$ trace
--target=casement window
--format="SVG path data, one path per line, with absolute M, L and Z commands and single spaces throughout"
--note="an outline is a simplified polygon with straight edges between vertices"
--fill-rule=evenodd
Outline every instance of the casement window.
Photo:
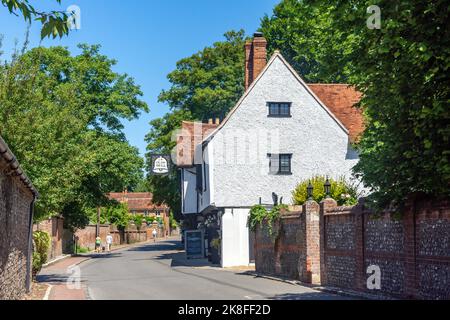
M 279 175 L 288 175 L 292 174 L 291 166 L 292 158 L 292 154 L 269 154 L 270 162 L 270 174 Z
M 269 102 L 268 105 L 269 112 L 268 116 L 271 117 L 291 117 L 291 103 L 283 102 Z
M 196 167 L 196 189 L 201 193 L 203 190 L 203 183 L 202 166 L 201 164 L 197 164 Z

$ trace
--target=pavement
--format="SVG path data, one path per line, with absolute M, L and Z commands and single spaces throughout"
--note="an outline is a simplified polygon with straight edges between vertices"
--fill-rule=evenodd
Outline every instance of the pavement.
M 187 260 L 178 239 L 173 239 L 154 243 L 147 243 L 119 249 L 109 254 L 100 254 L 81 257 L 72 257 L 56 263 L 42 270 L 38 276 L 37 280 L 51 285 L 45 297 L 49 300 L 204 300 L 347 300 L 352 298 L 347 296 L 320 291 L 308 287 L 257 276 L 247 269 L 223 269 L 210 263 L 206 260 Z

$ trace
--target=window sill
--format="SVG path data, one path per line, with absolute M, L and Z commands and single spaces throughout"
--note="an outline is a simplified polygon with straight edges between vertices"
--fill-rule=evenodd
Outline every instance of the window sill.
M 268 115 L 268 118 L 292 118 L 292 115 Z
M 269 173 L 269 175 L 278 176 L 289 176 L 294 174 L 292 172 L 288 173 L 287 172 L 285 173 Z

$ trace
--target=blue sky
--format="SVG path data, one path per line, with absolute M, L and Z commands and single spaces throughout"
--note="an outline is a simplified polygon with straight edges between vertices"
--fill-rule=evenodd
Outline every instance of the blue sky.
M 162 89 L 168 88 L 167 74 L 173 70 L 177 61 L 198 51 L 216 41 L 221 41 L 225 32 L 232 29 L 236 30 L 243 29 L 250 35 L 259 27 L 260 21 L 265 13 L 270 14 L 279 0 L 131 0 L 124 1 L 114 0 L 63 0 L 60 7 L 56 1 L 30 1 L 38 10 L 64 10 L 73 3 L 81 8 L 81 30 L 73 31 L 69 36 L 62 39 L 49 39 L 42 42 L 43 46 L 63 45 L 68 47 L 74 53 L 78 52 L 76 47 L 77 43 L 102 44 L 102 53 L 119 61 L 114 71 L 131 75 L 141 87 L 144 94 L 143 99 L 150 105 L 150 112 L 131 122 L 124 122 L 126 135 L 131 144 L 139 148 L 140 152 L 144 156 L 146 146 L 144 138 L 149 129 L 149 121 L 165 114 L 168 110 L 168 106 L 157 102 L 157 98 Z M 15 40 L 23 41 L 26 25 L 23 18 L 12 15 L 4 8 L 0 8 L 0 34 L 4 34 L 3 49 L 6 56 L 12 52 Z M 38 46 L 40 41 L 40 22 L 34 22 L 31 29 L 30 47 Z

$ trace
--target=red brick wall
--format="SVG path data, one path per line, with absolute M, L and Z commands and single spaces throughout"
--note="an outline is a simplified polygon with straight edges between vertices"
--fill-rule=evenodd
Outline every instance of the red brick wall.
M 106 236 L 110 233 L 113 238 L 113 245 L 128 244 L 147 241 L 147 227 L 143 224 L 139 230 L 133 225 L 131 225 L 123 231 L 118 230 L 115 226 L 111 225 L 100 225 L 100 237 L 102 240 L 102 245 L 106 244 Z M 95 250 L 96 229 L 96 225 L 88 225 L 85 229 L 79 230 L 75 233 L 78 238 L 78 245 L 84 248 L 88 248 L 91 250 Z
M 58 257 L 62 256 L 63 252 L 63 224 L 64 220 L 59 217 L 52 217 L 52 218 L 40 222 L 34 225 L 33 228 L 34 231 L 44 231 L 48 233 L 51 238 L 51 245 L 48 252 L 48 262 Z
M 387 295 L 402 298 L 431 299 L 450 299 L 450 201 L 434 201 L 417 198 L 406 203 L 402 212 L 388 212 L 378 215 L 371 213 L 362 202 L 356 207 L 337 207 L 333 199 L 321 203 L 319 221 L 314 216 L 317 206 L 313 202 L 304 207 L 302 211 L 281 219 L 279 235 L 273 240 L 268 237 L 267 228 L 258 228 L 255 247 L 256 251 L 256 268 L 258 272 L 280 275 L 310 283 L 319 283 L 323 285 L 355 290 L 383 296 Z M 368 290 L 367 285 L 367 268 L 374 265 L 381 269 L 381 290 Z
M 257 228 L 256 234 L 255 249 L 256 270 L 261 273 L 270 274 L 274 274 L 293 279 L 297 279 L 309 283 L 318 283 L 320 275 L 320 240 L 318 231 L 319 227 L 319 206 L 315 203 L 310 203 L 304 206 L 302 212 L 292 212 L 282 217 L 273 227 L 273 232 L 271 237 L 269 233 L 269 229 L 267 224 Z

